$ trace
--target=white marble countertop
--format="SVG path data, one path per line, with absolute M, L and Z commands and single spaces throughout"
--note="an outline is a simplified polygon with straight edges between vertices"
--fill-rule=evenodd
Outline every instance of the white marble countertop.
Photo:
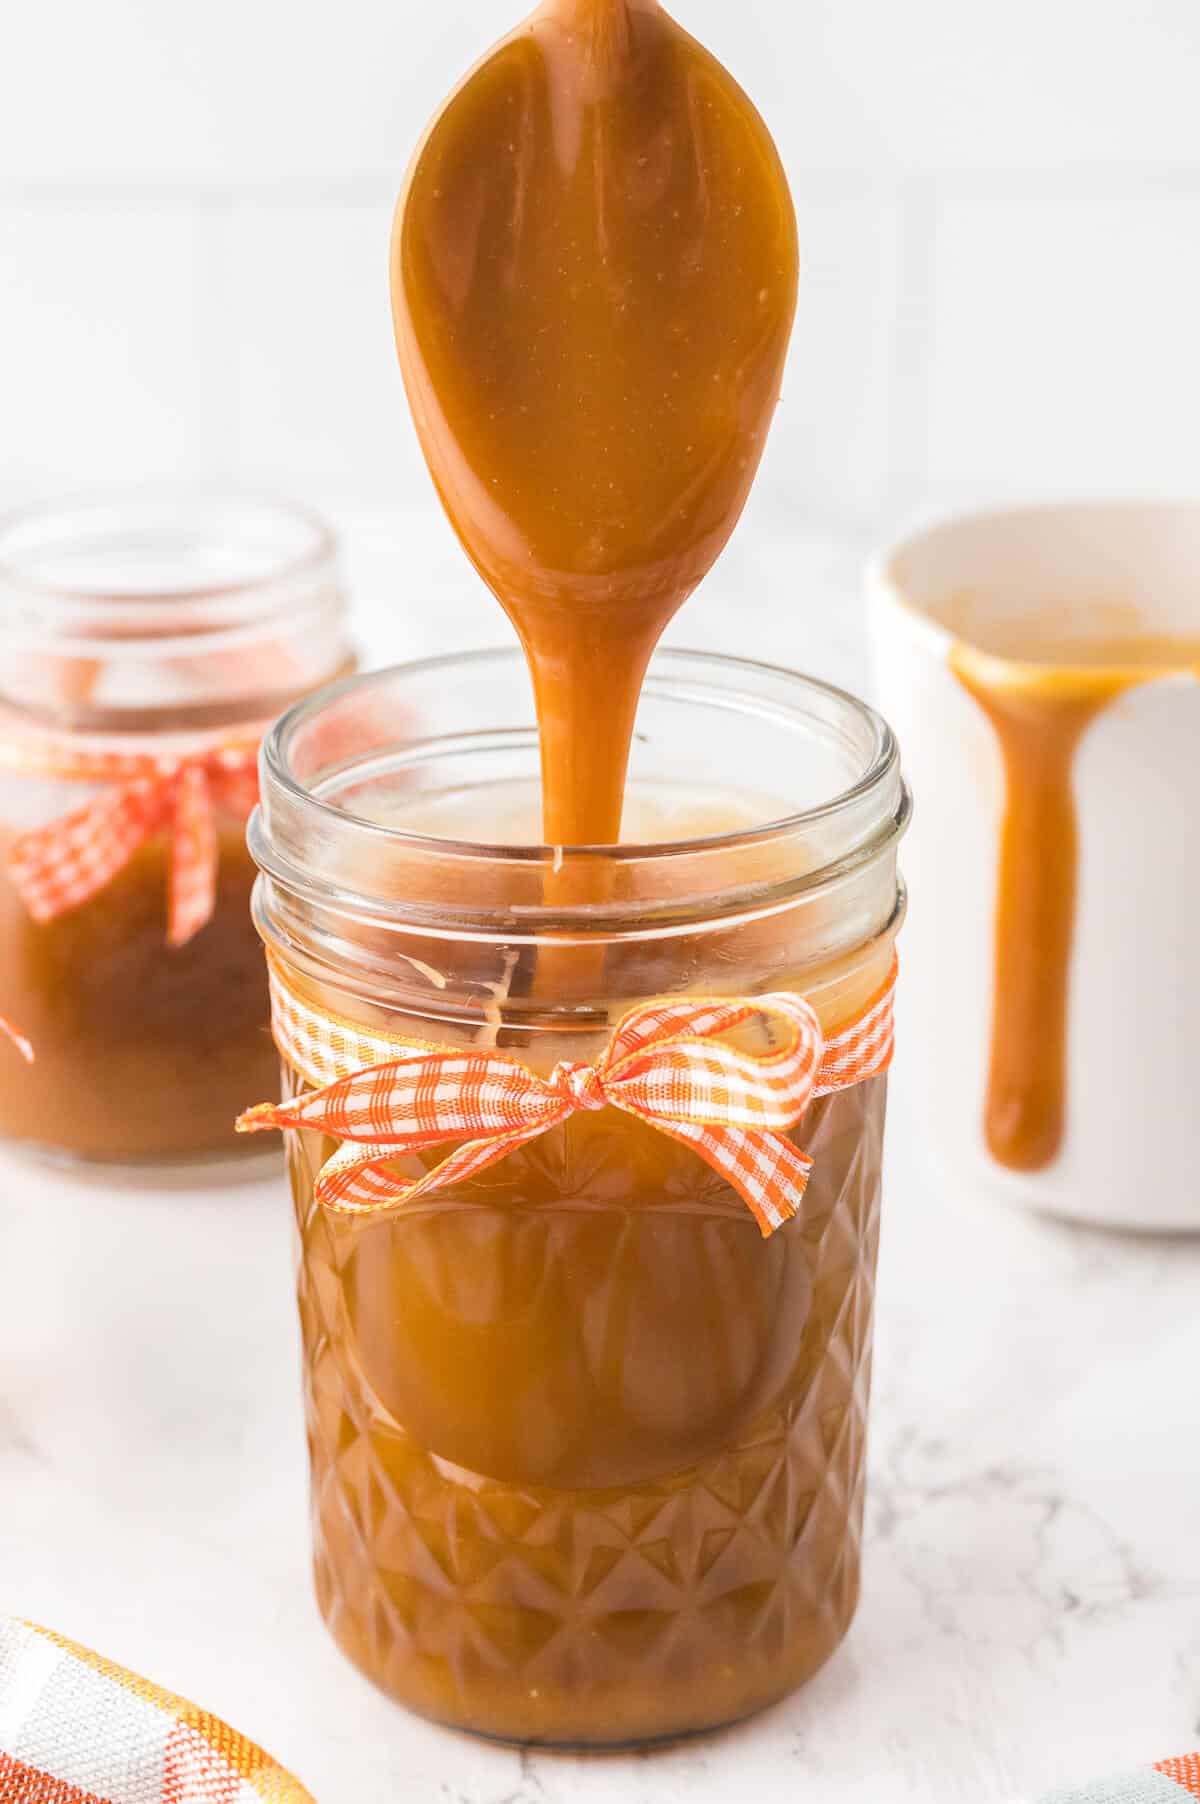
M 1197 1455 L 1200 1244 L 1111 1237 L 990 1210 L 969 1195 L 941 1194 L 908 1130 L 902 1054 L 893 1093 L 881 1277 L 864 1600 L 848 1642 L 809 1688 L 760 1719 L 723 1735 L 639 1756 L 521 1755 L 424 1724 L 372 1692 L 326 1638 L 311 1597 L 288 1208 L 281 1169 L 269 1164 L 249 1183 L 115 1183 L 0 1161 L 0 1608 L 55 1626 L 229 1718 L 296 1771 L 322 1804 L 672 1804 L 699 1791 L 714 1804 L 812 1799 L 822 1804 L 992 1804 L 1185 1750 L 1200 1734 L 1200 1480 Z M 699 597 L 677 639 L 796 661 L 855 685 L 864 680 L 854 577 L 860 548 L 761 528 L 735 546 L 711 601 Z M 368 648 L 405 654 L 502 636 L 490 603 L 473 594 L 457 553 L 425 526 L 350 515 L 351 561 Z M 396 569 L 426 571 L 398 638 L 388 623 Z M 832 624 L 809 646 L 793 623 L 818 591 Z

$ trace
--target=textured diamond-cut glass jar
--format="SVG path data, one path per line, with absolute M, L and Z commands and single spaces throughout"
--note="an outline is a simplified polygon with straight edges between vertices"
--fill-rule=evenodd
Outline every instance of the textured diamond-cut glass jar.
M 798 1218 L 766 1240 L 742 1201 L 695 1153 L 610 1107 L 577 1115 L 475 1178 L 376 1220 L 334 1215 L 313 1200 L 315 1176 L 335 1145 L 311 1132 L 291 1133 L 288 1152 L 301 1241 L 300 1283 L 319 1601 L 349 1657 L 392 1696 L 431 1716 L 500 1738 L 567 1744 L 626 1743 L 716 1726 L 769 1703 L 812 1675 L 840 1641 L 856 1605 L 885 1080 L 881 1076 L 812 1104 L 795 1136 L 816 1162 Z M 436 661 L 345 683 L 290 711 L 266 742 L 262 806 L 251 827 L 259 927 L 291 990 L 330 1016 L 428 1044 L 505 1049 L 536 1070 L 596 1058 L 621 1014 L 650 996 L 801 991 L 829 1031 L 853 1017 L 888 978 L 902 906 L 895 854 L 908 809 L 892 736 L 875 714 L 841 692 L 762 665 L 661 652 L 642 697 L 622 847 L 569 851 L 537 846 L 537 743 L 524 669 L 516 653 Z M 418 1176 L 442 1151 L 403 1155 L 396 1168 Z M 285 1066 L 286 1091 L 307 1087 Z

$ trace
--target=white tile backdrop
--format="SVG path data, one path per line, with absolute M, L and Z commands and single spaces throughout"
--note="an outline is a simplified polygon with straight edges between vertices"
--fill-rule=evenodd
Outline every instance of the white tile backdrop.
M 1196 487 L 1200 375 L 1200 7 L 1196 0 L 1004 0 L 676 0 L 675 12 L 722 55 L 760 102 L 790 167 L 806 265 L 795 353 L 756 510 L 831 527 L 877 530 L 922 503 L 992 490 Z M 389 211 L 414 139 L 429 111 L 475 53 L 515 20 L 521 0 L 345 0 L 319 8 L 266 0 L 43 0 L 8 11 L 0 40 L 0 504 L 101 477 L 181 474 L 254 476 L 310 495 L 432 509 L 396 374 L 385 291 Z

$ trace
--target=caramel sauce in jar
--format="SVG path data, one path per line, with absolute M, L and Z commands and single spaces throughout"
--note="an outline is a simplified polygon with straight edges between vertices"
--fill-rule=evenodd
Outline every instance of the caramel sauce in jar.
M 323 526 L 302 514 L 240 495 L 114 494 L 13 519 L 0 535 L 0 999 L 34 1047 L 35 1063 L 7 1072 L 0 1088 L 0 1137 L 30 1151 L 66 1160 L 129 1165 L 246 1156 L 232 1125 L 246 1098 L 275 1082 L 265 969 L 248 907 L 256 870 L 245 846 L 245 822 L 214 799 L 217 863 L 212 917 L 181 946 L 168 944 L 169 833 L 155 830 L 95 892 L 47 920 L 34 919 L 12 876 L 10 857 L 29 831 L 69 818 L 121 786 L 65 774 L 80 758 L 181 758 L 221 745 L 251 747 L 281 706 L 352 666 L 333 542 Z
M 766 1241 L 741 1199 L 692 1151 L 612 1108 L 579 1114 L 477 1176 L 378 1219 L 339 1216 L 314 1202 L 315 1178 L 336 1144 L 310 1131 L 287 1135 L 299 1241 L 318 1598 L 334 1636 L 363 1671 L 397 1700 L 448 1723 L 512 1740 L 587 1745 L 634 1742 L 717 1726 L 774 1701 L 818 1669 L 843 1636 L 856 1603 L 885 1078 L 814 1103 L 795 1136 L 816 1162 L 800 1217 Z M 544 1074 L 561 1060 L 593 1061 L 627 1009 L 655 995 L 796 990 L 810 996 L 828 1032 L 858 1014 L 887 978 L 901 908 L 894 855 L 908 809 L 890 736 L 866 709 L 803 679 L 725 660 L 658 654 L 643 701 L 626 813 L 632 843 L 580 858 L 602 903 L 566 907 L 547 883 L 555 855 L 519 833 L 537 833 L 536 735 L 515 729 L 526 703 L 515 653 L 383 673 L 299 712 L 273 736 L 252 846 L 265 874 L 256 900 L 259 925 L 290 986 L 332 1016 L 427 1045 L 498 1048 Z M 697 749 L 720 734 L 730 780 L 720 791 L 697 780 Z M 396 1170 L 415 1177 L 445 1153 L 405 1154 Z M 763 755 L 789 789 L 762 794 Z M 539 978 L 554 951 L 555 993 Z M 312 1081 L 286 1069 L 290 1094 Z M 412 741 L 386 727 L 407 718 Z
M 167 847 L 161 837 L 137 853 L 110 884 L 84 904 L 46 923 L 34 922 L 7 875 L 0 879 L 0 992 L 35 1049 L 35 1062 L 9 1075 L 0 1090 L 0 1135 L 13 1142 L 76 1159 L 129 1163 L 241 1153 L 231 1128 L 247 1092 L 274 1083 L 277 1057 L 270 1039 L 261 947 L 249 915 L 254 872 L 241 826 L 229 824 L 220 833 L 217 891 L 212 919 L 186 946 L 166 946 Z M 14 837 L 0 832 L 0 858 L 7 859 Z
M 715 1727 L 774 1702 L 814 1674 L 844 1637 L 857 1601 L 885 1079 L 821 1101 L 807 1116 L 802 1144 L 817 1160 L 800 1228 L 765 1244 L 739 1198 L 679 1145 L 614 1113 L 575 1119 L 449 1198 L 371 1227 L 334 1216 L 312 1202 L 313 1180 L 334 1144 L 306 1134 L 290 1153 L 302 1253 L 299 1299 L 307 1369 L 318 1600 L 339 1643 L 360 1668 L 401 1702 L 440 1720 L 506 1739 L 564 1744 L 623 1744 Z

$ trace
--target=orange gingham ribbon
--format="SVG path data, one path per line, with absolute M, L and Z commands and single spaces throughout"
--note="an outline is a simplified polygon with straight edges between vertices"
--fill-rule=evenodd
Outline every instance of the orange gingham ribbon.
M 579 1111 L 616 1107 L 694 1150 L 742 1197 L 766 1237 L 795 1216 L 813 1167 L 809 1157 L 785 1136 L 798 1125 L 812 1099 L 860 1083 L 886 1069 L 892 1058 L 895 972 L 858 1017 L 826 1042 L 814 1007 L 799 994 L 783 993 L 732 999 L 690 997 L 652 1001 L 626 1013 L 596 1063 L 562 1062 L 545 1078 L 510 1056 L 401 1042 L 323 1013 L 295 991 L 274 961 L 271 972 L 274 1035 L 285 1060 L 305 1078 L 323 1087 L 288 1103 L 259 1105 L 240 1117 L 239 1132 L 307 1128 L 343 1142 L 319 1173 L 314 1194 L 328 1209 L 357 1215 L 389 1211 L 476 1175 Z M 459 1142 L 446 1159 L 417 1181 L 396 1176 L 391 1163 L 402 1153 Z M 766 1054 L 743 1052 L 721 1038 L 754 1017 L 765 1021 L 778 1048 Z
M 309 1793 L 267 1754 L 216 1717 L 86 1649 L 26 1622 L 0 1618 L 0 1799 L 17 1804 L 314 1804 Z
M 37 775 L 110 785 L 75 812 L 21 835 L 10 848 L 9 869 L 24 904 L 35 921 L 46 922 L 83 904 L 113 880 L 143 844 L 160 833 L 167 833 L 170 846 L 166 936 L 171 947 L 183 946 L 210 920 L 215 903 L 218 851 L 215 811 L 218 807 L 240 821 L 248 819 L 257 799 L 257 738 L 172 757 L 79 747 L 55 739 L 0 735 L 0 764 Z

